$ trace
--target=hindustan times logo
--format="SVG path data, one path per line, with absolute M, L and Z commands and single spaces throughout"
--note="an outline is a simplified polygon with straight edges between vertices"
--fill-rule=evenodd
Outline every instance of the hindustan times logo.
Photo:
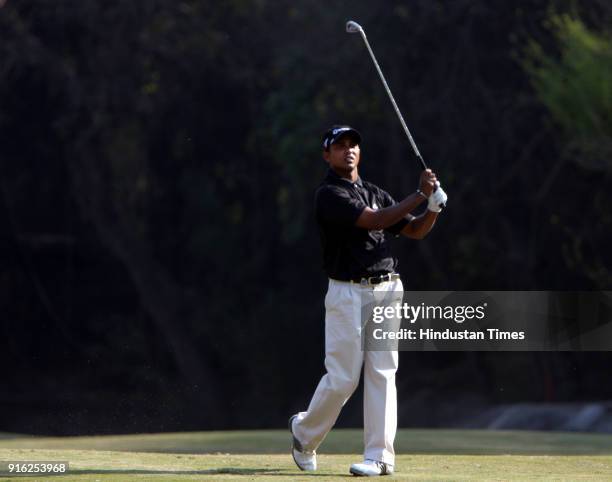
M 388 319 L 404 319 L 414 324 L 418 319 L 437 320 L 452 320 L 457 323 L 462 323 L 467 320 L 482 320 L 485 316 L 485 309 L 487 304 L 486 302 L 481 305 L 473 306 L 429 306 L 422 303 L 416 306 L 405 303 L 392 306 L 374 306 L 372 320 L 375 323 L 381 323 Z

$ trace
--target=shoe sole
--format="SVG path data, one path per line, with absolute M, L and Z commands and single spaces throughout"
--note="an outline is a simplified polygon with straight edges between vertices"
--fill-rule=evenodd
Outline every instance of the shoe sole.
M 297 415 L 292 415 L 294 416 L 291 416 L 288 423 L 288 427 L 290 432 L 292 436 L 292 443 L 291 452 L 294 462 L 298 468 L 302 471 L 306 471 L 298 462 L 295 457 L 294 452 L 294 450 L 298 450 L 297 446 L 301 446 L 293 434 L 292 428 L 292 424 Z
M 352 468 L 350 468 L 349 471 L 352 475 L 357 476 L 361 476 L 366 477 L 367 475 Z
M 375 474 L 371 475 L 361 472 L 356 469 L 350 466 L 349 470 L 350 474 L 355 475 L 353 476 L 372 477 L 383 476 L 387 475 L 391 475 L 394 473 L 392 472 L 386 472 L 379 474 Z
M 300 466 L 296 459 L 292 448 L 292 457 L 294 461 L 294 462 L 298 468 L 302 471 L 307 471 L 301 466 Z

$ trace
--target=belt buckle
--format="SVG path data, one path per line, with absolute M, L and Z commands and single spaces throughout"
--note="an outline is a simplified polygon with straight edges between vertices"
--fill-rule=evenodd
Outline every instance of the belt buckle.
M 392 281 L 393 277 L 393 273 L 385 273 L 387 274 L 376 276 L 374 276 L 366 278 L 362 278 L 360 282 L 360 285 L 364 287 L 367 286 L 371 286 L 379 284 L 386 281 Z
M 383 276 L 379 275 L 380 276 L 376 276 L 370 277 L 367 279 L 369 284 L 372 285 L 376 285 L 381 283 L 382 281 L 383 283 Z
M 385 273 L 387 274 L 376 276 L 378 277 L 372 277 L 378 282 L 375 284 L 379 284 L 384 282 L 388 282 L 392 281 L 392 274 L 390 273 Z

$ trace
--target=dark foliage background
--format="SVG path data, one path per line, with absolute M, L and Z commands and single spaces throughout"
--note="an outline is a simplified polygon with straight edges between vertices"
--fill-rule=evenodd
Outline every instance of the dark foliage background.
M 399 240 L 395 247 L 406 289 L 428 290 L 610 289 L 610 169 L 583 163 L 536 94 L 523 63 L 525 45 L 534 40 L 556 56 L 559 48 L 546 22 L 552 12 L 571 12 L 597 32 L 611 23 L 612 11 L 604 1 L 576 2 L 393 1 L 389 2 L 344 1 L 192 0 L 82 1 L 9 0 L 0 11 L 0 371 L 0 431 L 58 434 L 275 427 L 306 404 L 323 371 L 323 295 L 326 285 L 312 211 L 312 194 L 326 170 L 318 145 L 321 132 L 335 122 L 349 123 L 363 132 L 362 175 L 400 198 L 415 189 L 419 172 L 408 144 L 360 39 L 344 34 L 344 22 L 351 17 L 364 25 L 400 107 L 424 156 L 436 170 L 450 196 L 449 207 L 426 241 Z M 610 353 L 403 353 L 398 380 L 401 426 L 448 426 L 496 402 L 610 400 Z M 355 425 L 361 421 L 358 393 L 342 414 L 340 424 Z

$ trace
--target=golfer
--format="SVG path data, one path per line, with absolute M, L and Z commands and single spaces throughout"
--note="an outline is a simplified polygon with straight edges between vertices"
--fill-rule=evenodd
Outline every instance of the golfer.
M 325 303 L 325 361 L 326 373 L 320 381 L 307 410 L 292 416 L 288 424 L 293 437 L 292 455 L 300 470 L 317 470 L 316 451 L 335 423 L 342 407 L 353 393 L 359 382 L 362 365 L 364 369 L 364 461 L 350 466 L 353 475 L 374 476 L 391 474 L 394 470 L 394 441 L 397 424 L 397 408 L 395 374 L 398 367 L 398 350 L 380 351 L 362 351 L 361 296 L 369 291 L 404 291 L 397 272 L 397 260 L 393 258 L 385 234 L 421 239 L 431 230 L 447 197 L 437 181 L 435 174 L 429 169 L 422 172 L 418 189 L 398 203 L 385 191 L 359 177 L 361 134 L 351 127 L 337 125 L 325 132 L 322 142 L 323 157 L 329 165 L 327 176 L 315 193 L 315 209 L 323 250 L 324 266 L 329 282 Z M 415 217 L 410 213 L 424 203 L 428 204 L 424 213 Z

